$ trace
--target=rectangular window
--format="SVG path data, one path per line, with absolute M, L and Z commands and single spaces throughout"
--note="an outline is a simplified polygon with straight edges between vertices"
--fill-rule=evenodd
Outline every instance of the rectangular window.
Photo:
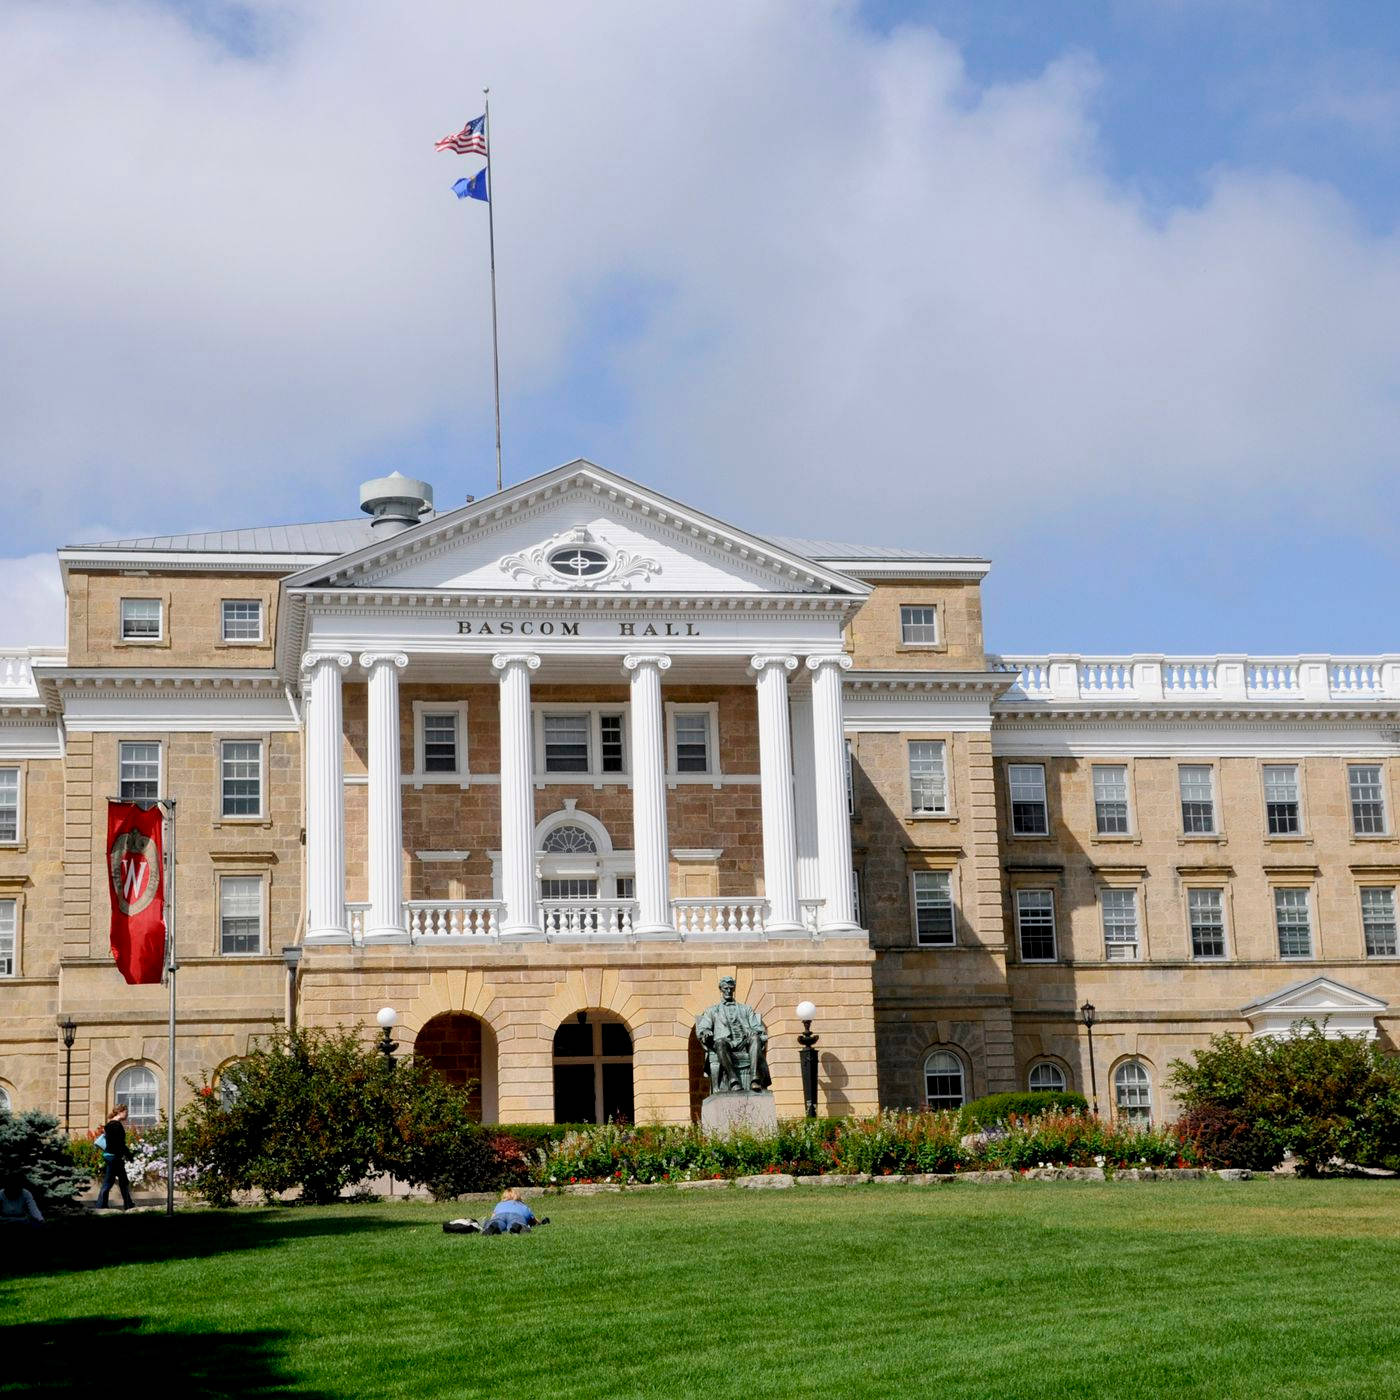
M 19 839 L 19 767 L 2 767 L 0 771 L 0 843 L 16 843 Z
M 846 797 L 848 816 L 854 816 L 855 812 L 854 803 L 853 778 L 853 750 L 851 740 L 846 740 L 844 744 Z
M 141 641 L 160 640 L 162 636 L 162 603 L 160 599 L 124 598 L 120 602 L 121 640 L 136 640 Z
M 545 714 L 544 722 L 545 771 L 551 773 L 588 773 L 590 769 L 589 737 L 590 717 L 587 713 L 568 713 L 564 714 Z
M 617 876 L 615 880 L 616 895 L 617 899 L 635 899 L 635 876 Z
M 262 815 L 261 786 L 262 754 L 260 741 L 222 741 L 221 748 L 221 814 L 225 817 L 257 817 Z
M 860 868 L 852 867 L 852 884 L 853 918 L 858 926 L 864 927 L 862 911 L 864 906 L 864 900 L 862 890 L 862 874 Z
M 1395 892 L 1393 888 L 1363 888 L 1360 892 L 1366 955 L 1370 957 L 1395 957 L 1400 950 L 1400 943 L 1397 939 L 1397 927 L 1395 907 Z
M 424 712 L 421 719 L 423 742 L 423 770 L 427 773 L 456 773 L 458 769 L 458 714 L 454 712 Z
M 1312 940 L 1308 892 L 1307 888 L 1276 888 L 1274 892 L 1275 917 L 1280 957 L 1286 958 L 1307 958 L 1312 956 Z
M 0 900 L 0 977 L 13 977 L 17 975 L 17 901 L 13 899 Z
M 1269 835 L 1288 835 L 1301 833 L 1298 769 L 1296 765 L 1266 765 L 1264 771 L 1267 830 Z
M 941 741 L 910 741 L 909 746 L 910 781 L 912 808 L 915 813 L 947 813 L 947 789 L 945 755 L 945 744 Z
M 1054 961 L 1056 957 L 1055 923 L 1053 893 L 1048 890 L 1017 890 L 1016 895 L 1016 916 L 1020 948 L 1021 961 Z
M 601 771 L 605 773 L 620 773 L 625 771 L 624 742 L 624 725 L 622 713 L 600 715 L 600 728 Z
M 260 876 L 223 876 L 220 881 L 220 951 L 224 955 L 257 954 L 262 951 L 262 880 Z
M 1040 764 L 1011 764 L 1008 769 L 1010 790 L 1012 826 L 1013 835 L 1048 835 L 1048 816 L 1044 767 Z
M 946 871 L 916 871 L 913 876 L 916 936 L 918 944 L 928 946 L 951 946 L 954 942 L 954 920 L 950 873 Z
M 259 642 L 263 639 L 262 604 L 261 600 L 223 600 L 221 606 L 221 637 L 224 642 Z
M 1386 833 L 1386 820 L 1382 781 L 1381 765 L 1348 765 L 1348 781 L 1353 834 L 1358 835 L 1381 835 Z
M 1099 835 L 1120 835 L 1129 833 L 1128 792 L 1127 767 L 1122 765 L 1093 765 L 1092 775 L 1095 809 L 1096 829 Z
M 1182 765 L 1179 769 L 1179 784 L 1183 832 L 1188 835 L 1203 834 L 1215 834 L 1216 828 L 1214 811 L 1213 772 L 1210 765 Z
M 160 746 L 159 742 L 123 741 L 119 743 L 119 797 L 126 801 L 154 801 L 160 797 Z
M 1136 891 L 1131 889 L 1108 889 L 1100 892 L 1106 959 L 1111 960 L 1137 960 L 1139 956 L 1139 935 Z
M 934 606 L 907 606 L 901 606 L 901 640 L 904 645 L 934 645 L 938 644 L 937 625 L 937 612 Z
M 1199 959 L 1223 958 L 1226 954 L 1224 924 L 1224 892 L 1220 889 L 1190 888 L 1187 893 L 1192 956 Z
M 673 712 L 673 720 L 676 754 L 676 772 L 681 773 L 706 773 L 710 771 L 709 712 L 701 710 L 689 710 Z

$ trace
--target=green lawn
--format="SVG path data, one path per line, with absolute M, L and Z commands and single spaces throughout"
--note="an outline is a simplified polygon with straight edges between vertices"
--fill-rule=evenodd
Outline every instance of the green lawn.
M 0 1394 L 97 1394 L 114 1359 L 145 1396 L 518 1397 L 888 1397 L 1113 1397 L 1392 1397 L 1400 1393 L 1400 1182 L 1041 1184 L 665 1193 L 551 1200 L 542 1206 L 555 1223 L 530 1237 L 444 1236 L 439 1224 L 463 1208 L 404 1203 L 82 1219 L 31 1233 L 6 1229 L 0 1271 L 4 1339 Z

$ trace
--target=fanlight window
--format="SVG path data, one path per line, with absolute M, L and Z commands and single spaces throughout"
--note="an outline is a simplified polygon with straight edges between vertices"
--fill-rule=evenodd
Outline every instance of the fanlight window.
M 593 837 L 581 826 L 566 824 L 554 828 L 544 836 L 542 851 L 547 854 L 576 854 L 580 853 L 597 854 L 597 846 Z
M 555 551 L 548 556 L 548 565 L 554 572 L 568 578 L 580 578 L 596 576 L 608 568 L 610 561 L 608 556 L 599 549 L 570 545 Z

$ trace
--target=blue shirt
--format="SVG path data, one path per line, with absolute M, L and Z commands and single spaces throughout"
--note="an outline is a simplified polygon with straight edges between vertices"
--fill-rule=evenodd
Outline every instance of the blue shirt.
M 504 1200 L 496 1204 L 491 1217 L 507 1225 L 517 1222 L 531 1226 L 536 1223 L 536 1219 L 530 1207 L 522 1201 Z

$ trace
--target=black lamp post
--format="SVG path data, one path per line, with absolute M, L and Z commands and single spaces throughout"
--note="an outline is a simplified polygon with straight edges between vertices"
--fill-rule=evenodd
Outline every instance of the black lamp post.
M 398 1045 L 392 1038 L 392 1031 L 398 1020 L 398 1013 L 394 1008 L 385 1006 L 377 1014 L 376 1019 L 382 1033 L 376 1048 L 384 1055 L 390 1068 L 394 1067 L 394 1056 Z
M 811 1024 L 817 1013 L 817 1008 L 809 1001 L 803 1001 L 796 1007 L 796 1017 L 803 1022 L 804 1031 L 797 1037 L 801 1050 L 801 1063 L 806 1117 L 815 1118 L 817 1114 L 818 1056 L 815 1046 L 820 1036 L 811 1032 Z
M 1088 1040 L 1088 1053 L 1091 1084 L 1091 1097 L 1093 1112 L 1097 1117 L 1099 1110 L 1092 1032 L 1096 1019 L 1096 1009 L 1092 1002 L 1086 1001 L 1080 1008 L 1080 1020 L 1086 1029 Z
M 65 1133 L 71 1133 L 71 1081 L 72 1053 L 76 1035 L 77 1023 L 75 1018 L 68 1013 L 57 1017 L 57 1024 L 60 1029 L 65 1049 L 65 1082 L 64 1121 Z

